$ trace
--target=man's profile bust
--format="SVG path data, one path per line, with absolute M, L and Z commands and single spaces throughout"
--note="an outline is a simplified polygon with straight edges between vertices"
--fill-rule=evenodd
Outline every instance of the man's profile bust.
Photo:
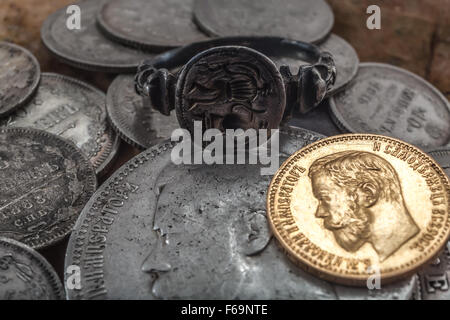
M 419 232 L 419 228 L 411 216 L 405 203 L 399 178 L 394 168 L 384 159 L 373 153 L 358 151 L 343 151 L 320 158 L 314 161 L 309 170 L 313 193 L 319 202 L 315 215 L 318 218 L 322 218 L 324 227 L 332 232 L 338 244 L 347 251 L 354 252 L 367 242 L 371 243 L 381 261 L 385 260 Z

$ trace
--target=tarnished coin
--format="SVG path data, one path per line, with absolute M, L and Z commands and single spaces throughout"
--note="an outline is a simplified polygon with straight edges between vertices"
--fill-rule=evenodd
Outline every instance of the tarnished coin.
M 450 149 L 448 148 L 440 148 L 442 149 L 431 150 L 433 151 L 428 151 L 428 154 L 432 156 L 437 163 L 443 168 L 446 174 L 450 177 Z
M 0 300 L 62 300 L 64 297 L 64 289 L 56 273 L 50 264 L 40 254 L 29 247 L 19 242 L 6 238 L 0 238 Z
M 334 15 L 329 5 L 324 0 L 286 0 L 281 3 L 277 0 L 261 0 L 257 1 L 239 0 L 194 0 L 194 13 L 195 21 L 203 31 L 212 36 L 278 36 L 308 42 L 317 42 L 324 39 L 330 32 L 334 23 Z
M 69 242 L 65 265 L 77 265 L 81 267 L 81 290 L 67 290 L 69 299 L 173 299 L 177 298 L 238 299 L 378 299 L 410 299 L 415 286 L 415 277 L 377 290 L 346 287 L 332 284 L 314 277 L 304 272 L 290 261 L 272 238 L 267 223 L 265 209 L 265 195 L 271 176 L 261 176 L 261 165 L 176 165 L 170 159 L 175 145 L 167 141 L 145 151 L 128 162 L 103 184 L 84 209 Z M 285 160 L 294 150 L 323 137 L 308 130 L 286 128 L 281 131 L 279 152 L 275 156 Z
M 38 62 L 34 56 L 27 50 L 23 48 L 13 44 L 5 42 L 0 42 L 0 116 L 6 115 L 27 102 L 34 94 L 38 86 L 40 78 L 40 67 Z
M 145 48 L 154 51 L 162 51 L 199 41 L 206 40 L 208 37 L 198 29 L 192 18 L 192 12 L 193 0 L 111 0 L 102 7 L 97 17 L 98 25 L 105 34 L 107 36 L 119 42 L 132 46 L 140 48 Z
M 423 79 L 405 70 L 390 65 L 377 63 L 362 63 L 359 68 L 357 76 L 347 88 L 331 98 L 330 102 L 333 118 L 344 131 L 379 134 L 398 138 L 413 144 L 430 148 L 446 145 L 450 140 L 450 103 L 437 89 Z
M 434 261 L 419 272 L 419 278 L 420 280 L 415 297 L 422 300 L 450 300 L 450 289 L 449 285 L 450 273 L 450 243 L 448 243 L 443 253 Z
M 75 143 L 90 160 L 99 175 L 108 165 L 114 158 L 117 153 L 120 139 L 108 124 L 105 104 L 106 98 L 104 93 L 87 84 L 72 78 L 56 74 L 44 73 L 38 90 L 32 101 L 8 117 L 0 121 L 0 127 L 30 127 L 44 130 L 63 137 Z
M 449 181 L 445 174 L 432 158 L 417 148 L 398 140 L 378 135 L 348 134 L 325 139 L 297 151 L 281 166 L 270 185 L 267 197 L 268 216 L 273 232 L 292 259 L 307 270 L 326 279 L 344 284 L 366 286 L 369 278 L 377 272 L 383 284 L 406 277 L 436 257 L 444 246 L 450 233 L 449 206 Z
M 41 37 L 46 47 L 62 61 L 76 67 L 97 71 L 120 73 L 129 72 L 134 72 L 141 61 L 151 56 L 151 54 L 141 52 L 121 45 L 107 39 L 97 30 L 96 21 L 96 16 L 98 11 L 107 0 L 87 0 L 75 4 L 81 9 L 81 29 L 68 29 L 67 22 L 69 17 L 64 8 L 54 13 L 46 19 L 41 29 Z
M 172 112 L 170 116 L 165 116 L 153 109 L 150 105 L 146 105 L 142 97 L 135 92 L 134 85 L 134 76 L 130 75 L 119 75 L 113 82 L 108 89 L 107 96 L 107 109 L 110 120 L 114 128 L 124 141 L 140 149 L 145 149 L 169 138 L 174 130 L 179 127 L 175 112 Z
M 359 63 L 359 58 L 354 48 L 346 41 L 342 38 L 334 34 L 329 35 L 324 41 L 317 45 L 321 51 L 326 51 L 332 54 L 336 67 L 336 79 L 335 83 L 330 91 L 328 91 L 327 96 L 331 96 L 345 88 L 357 74 Z M 283 65 L 286 65 L 290 67 L 292 73 L 296 73 L 301 65 L 309 64 L 308 62 L 302 61 L 302 57 L 300 56 L 300 52 L 293 52 L 289 55 L 285 55 L 278 57 L 270 56 L 278 68 Z
M 85 204 L 96 189 L 96 178 L 94 169 L 87 159 L 75 145 L 60 137 L 41 130 L 25 128 L 1 128 L 0 136 L 0 236 L 14 239 L 24 243 L 34 248 L 40 248 L 52 245 L 69 234 L 78 216 Z
M 331 136 L 341 134 L 342 132 L 336 125 L 332 120 L 329 111 L 329 100 L 324 100 L 321 104 L 312 110 L 305 114 L 299 114 L 294 117 L 290 120 L 289 125 L 315 131 L 326 136 Z

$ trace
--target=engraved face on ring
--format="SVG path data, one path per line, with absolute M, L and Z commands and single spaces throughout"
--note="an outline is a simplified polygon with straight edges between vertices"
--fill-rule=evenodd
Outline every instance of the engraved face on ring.
M 325 156 L 314 161 L 309 170 L 314 196 L 319 202 L 315 215 L 318 219 L 323 219 L 323 224 L 325 228 L 333 232 L 336 242 L 344 249 L 350 252 L 354 252 L 367 242 L 372 244 L 381 261 L 385 260 L 419 232 L 419 228 L 410 214 L 404 201 L 399 178 L 393 167 L 387 161 L 372 153 L 359 151 L 344 151 Z
M 159 182 L 159 196 L 155 213 L 154 228 L 158 235 L 158 240 L 152 246 L 142 265 L 142 271 L 152 276 L 151 292 L 156 298 L 165 299 L 202 298 L 206 297 L 227 299 L 242 295 L 246 289 L 244 285 L 250 286 L 254 283 L 248 278 L 253 267 L 246 257 L 256 254 L 265 248 L 270 239 L 270 235 L 263 206 L 249 207 L 245 202 L 246 194 L 238 195 L 234 198 L 220 195 L 224 190 L 214 186 L 219 182 L 213 181 L 208 188 L 187 188 L 186 185 L 196 185 L 200 183 L 208 183 L 207 177 L 214 175 L 214 169 L 200 170 L 193 169 L 189 176 L 184 175 L 182 182 L 177 178 Z M 205 190 L 211 190 L 216 196 L 204 194 Z M 263 184 L 256 188 L 264 190 Z M 224 178 L 216 175 L 219 180 Z
M 241 128 L 246 129 L 268 129 L 277 128 L 281 120 L 285 106 L 285 90 L 281 76 L 272 61 L 257 51 L 243 47 L 219 47 L 205 51 L 192 59 L 183 70 L 178 81 L 177 90 L 178 99 L 176 106 L 181 118 L 182 126 L 190 128 L 193 120 L 202 121 L 205 129 L 214 128 L 221 130 Z

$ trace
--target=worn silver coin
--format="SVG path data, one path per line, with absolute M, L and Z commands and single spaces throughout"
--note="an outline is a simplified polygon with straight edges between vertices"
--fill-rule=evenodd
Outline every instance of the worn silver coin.
M 164 51 L 176 47 L 207 39 L 208 37 L 198 29 L 196 25 L 192 20 L 192 12 L 193 0 L 109 0 L 102 8 L 99 12 L 97 19 L 99 28 L 104 31 L 105 35 L 116 41 L 139 48 L 143 48 L 155 51 Z
M 64 8 L 54 13 L 47 18 L 41 28 L 41 37 L 46 47 L 62 61 L 73 66 L 89 70 L 118 73 L 134 72 L 141 61 L 151 56 L 151 54 L 146 53 L 123 46 L 107 39 L 101 34 L 96 25 L 96 16 L 101 6 L 109 0 L 86 0 L 75 4 L 81 9 L 81 29 L 71 29 L 67 27 L 68 20 L 69 16 Z
M 0 128 L 0 236 L 10 238 L 22 242 L 35 249 L 49 246 L 59 241 L 69 234 L 79 214 L 84 206 L 96 189 L 96 177 L 94 169 L 88 160 L 74 144 L 60 137 L 41 130 L 26 128 Z
M 0 237 L 0 300 L 62 300 L 64 297 L 64 289 L 55 271 L 49 263 L 40 254 L 29 247 L 15 240 Z
M 415 284 L 415 278 L 384 287 L 380 291 L 334 285 L 309 275 L 291 263 L 271 235 L 266 219 L 265 206 L 265 195 L 271 176 L 261 176 L 261 165 L 175 165 L 172 160 L 175 143 L 166 141 L 145 151 L 128 162 L 103 184 L 84 209 L 71 236 L 66 257 L 66 266 L 77 265 L 81 267 L 81 290 L 67 290 L 68 299 L 313 299 L 360 298 L 406 299 L 411 297 Z M 281 130 L 280 147 L 281 161 L 300 148 L 323 137 L 308 130 L 290 128 Z
M 5 116 L 27 102 L 34 94 L 38 86 L 40 78 L 40 65 L 34 56 L 28 50 L 14 44 L 6 42 L 0 42 L 0 116 Z
M 239 0 L 195 0 L 194 5 L 194 18 L 201 29 L 208 34 L 214 36 L 276 36 L 308 42 L 317 42 L 323 40 L 330 32 L 334 23 L 334 15 L 329 5 L 324 0 L 286 0 L 281 3 L 277 0 L 261 0 L 257 1 Z
M 336 125 L 332 120 L 329 111 L 329 99 L 325 100 L 318 106 L 312 110 L 305 114 L 300 114 L 296 115 L 290 120 L 289 125 L 306 129 L 315 131 L 326 136 L 331 136 L 335 135 L 342 134 L 342 132 Z
M 357 75 L 350 85 L 344 90 L 332 97 L 330 102 L 333 119 L 340 128 L 351 132 L 380 134 L 398 138 L 407 142 L 428 148 L 443 146 L 450 142 L 450 103 L 438 90 L 426 81 L 418 76 L 405 70 L 390 65 L 378 63 L 361 63 Z
M 165 116 L 160 113 L 145 103 L 143 98 L 135 92 L 134 85 L 134 77 L 131 75 L 119 75 L 113 82 L 108 89 L 107 96 L 107 110 L 111 123 L 116 131 L 124 141 L 140 149 L 144 149 L 157 144 L 171 137 L 172 131 L 180 127 L 174 112 L 169 116 Z
M 27 104 L 8 117 L 0 121 L 0 127 L 28 127 L 45 130 L 49 132 L 63 137 L 75 143 L 80 150 L 88 157 L 96 170 L 97 174 L 101 175 L 116 156 L 120 141 L 118 136 L 108 123 L 105 104 L 106 98 L 104 93 L 83 82 L 66 76 L 49 73 L 43 73 L 39 88 L 34 98 Z
M 336 67 L 336 80 L 332 89 L 327 92 L 327 96 L 333 95 L 345 88 L 357 74 L 359 63 L 359 58 L 354 48 L 344 39 L 334 34 L 330 34 L 326 39 L 318 45 L 320 50 L 329 52 L 332 54 Z M 293 52 L 291 55 L 285 55 L 278 57 L 274 57 L 270 56 L 278 68 L 283 65 L 290 66 L 291 72 L 296 73 L 301 65 L 309 64 L 301 59 L 303 58 L 299 56 L 300 53 Z
M 438 148 L 440 149 L 430 150 L 432 151 L 427 151 L 429 155 L 431 155 L 436 161 L 444 170 L 446 174 L 450 177 L 450 148 Z

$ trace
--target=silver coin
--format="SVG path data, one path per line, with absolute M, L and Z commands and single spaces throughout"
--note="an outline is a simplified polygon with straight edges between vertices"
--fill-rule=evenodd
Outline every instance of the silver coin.
M 398 138 L 407 142 L 424 147 L 438 147 L 448 144 L 450 137 L 450 105 L 447 99 L 434 87 L 423 79 L 405 70 L 390 65 L 378 63 L 361 63 L 357 75 L 350 85 L 344 90 L 334 96 L 330 100 L 332 115 L 337 125 L 344 130 L 352 132 L 380 134 Z
M 277 0 L 261 0 L 257 1 L 239 0 L 195 0 L 194 5 L 194 18 L 201 29 L 208 34 L 214 36 L 278 36 L 308 42 L 317 42 L 323 40 L 330 32 L 334 23 L 334 15 L 329 5 L 324 0 L 286 0 L 281 3 Z
M 56 273 L 50 264 L 40 254 L 29 247 L 19 242 L 6 238 L 0 238 L 0 300 L 62 300 L 64 297 L 64 289 Z
M 45 130 L 74 142 L 77 146 L 90 160 L 98 174 L 102 173 L 117 153 L 120 139 L 108 124 L 105 103 L 106 97 L 104 93 L 83 82 L 66 76 L 49 73 L 43 73 L 39 88 L 33 100 L 8 117 L 0 121 L 0 127 L 28 127 Z
M 326 40 L 318 44 L 319 50 L 330 52 L 333 56 L 337 71 L 336 81 L 332 89 L 328 91 L 327 96 L 333 95 L 345 88 L 357 74 L 359 63 L 359 58 L 354 48 L 346 41 L 342 38 L 332 33 Z M 271 57 L 278 68 L 283 65 L 290 66 L 291 72 L 296 73 L 301 65 L 310 64 L 302 60 L 302 57 L 292 54 L 291 56 Z
M 170 116 L 165 116 L 155 110 L 149 105 L 145 104 L 143 98 L 136 93 L 134 87 L 134 77 L 131 75 L 119 75 L 113 82 L 108 89 L 107 96 L 107 109 L 110 120 L 114 128 L 124 141 L 140 149 L 145 149 L 170 138 L 172 131 L 180 127 L 174 111 Z
M 4 116 L 13 111 L 28 101 L 34 94 L 38 86 L 40 78 L 40 65 L 34 56 L 27 50 L 14 44 L 4 42 L 0 42 L 0 116 Z
M 450 276 L 450 241 L 446 247 L 443 253 L 432 263 L 419 272 L 419 285 L 415 294 L 417 299 L 426 300 L 450 300 L 450 286 L 449 282 Z
M 342 134 L 342 132 L 336 125 L 332 120 L 329 111 L 329 99 L 325 100 L 318 106 L 312 110 L 305 114 L 297 115 L 290 120 L 289 125 L 306 129 L 315 131 L 326 136 L 331 136 L 335 135 Z
M 446 174 L 450 177 L 450 149 L 448 148 L 441 148 L 435 150 L 427 151 L 444 170 Z
M 376 290 L 337 286 L 314 277 L 304 272 L 290 261 L 270 234 L 265 211 L 266 192 L 271 176 L 260 176 L 260 165 L 174 165 L 170 158 L 174 143 L 164 142 L 145 151 L 131 160 L 106 181 L 85 207 L 70 238 L 65 264 L 81 266 L 81 290 L 66 290 L 69 299 L 156 299 L 163 298 L 216 299 L 297 299 L 372 298 L 407 299 L 412 295 L 415 279 L 408 280 Z M 311 131 L 291 128 L 283 130 L 280 136 L 281 161 L 299 148 L 323 137 Z
M 97 30 L 96 21 L 95 17 L 100 8 L 107 0 L 89 0 L 76 3 L 80 8 L 81 12 L 81 29 L 70 30 L 66 25 L 69 16 L 64 8 L 54 13 L 47 18 L 41 28 L 41 37 L 46 47 L 62 61 L 73 66 L 89 70 L 119 73 L 130 72 L 134 72 L 141 61 L 152 55 L 150 54 L 141 52 L 121 45 L 107 39 Z
M 60 137 L 41 130 L 26 128 L 1 128 L 0 136 L 0 236 L 10 238 L 24 243 L 33 248 L 40 248 L 49 246 L 61 240 L 69 234 L 82 208 L 96 189 L 96 178 L 94 169 L 88 160 L 74 144 Z
M 131 46 L 158 51 L 162 51 L 194 42 L 205 40 L 208 38 L 205 34 L 201 32 L 192 20 L 192 10 L 193 0 L 111 0 L 103 6 L 97 17 L 98 25 L 105 34 L 114 40 Z

